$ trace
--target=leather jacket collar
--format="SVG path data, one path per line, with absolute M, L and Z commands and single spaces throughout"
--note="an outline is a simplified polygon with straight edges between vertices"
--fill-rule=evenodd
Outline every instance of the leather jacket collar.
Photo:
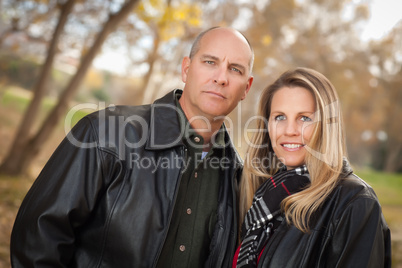
M 178 110 L 176 106 L 174 105 L 175 101 L 176 92 L 180 92 L 180 89 L 177 89 L 154 102 L 151 106 L 151 118 L 149 127 L 148 138 L 145 148 L 148 150 L 160 150 L 170 148 L 177 146 L 184 145 L 182 141 L 183 133 L 181 133 L 180 125 L 178 120 L 186 120 L 182 116 L 178 116 L 177 112 Z

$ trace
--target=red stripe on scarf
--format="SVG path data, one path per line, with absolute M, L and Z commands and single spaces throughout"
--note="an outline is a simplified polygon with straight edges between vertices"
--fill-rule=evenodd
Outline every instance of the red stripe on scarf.
M 283 182 L 281 184 L 283 188 L 284 188 L 288 195 L 291 195 L 287 188 L 286 187 Z
M 241 244 L 240 244 L 235 253 L 234 256 L 232 264 L 232 268 L 236 268 L 237 264 L 237 261 L 238 259 L 241 246 Z M 260 259 L 265 248 L 265 245 L 262 250 L 259 254 L 257 261 L 257 265 L 259 263 Z
M 276 188 L 276 185 L 274 179 L 273 181 L 273 177 L 270 178 L 275 188 Z

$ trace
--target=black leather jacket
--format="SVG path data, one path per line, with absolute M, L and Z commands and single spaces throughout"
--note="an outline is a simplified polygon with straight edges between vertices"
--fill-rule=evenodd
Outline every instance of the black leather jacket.
M 354 174 L 350 173 L 343 178 L 316 215 L 311 221 L 311 233 L 303 233 L 292 225 L 287 225 L 285 221 L 276 229 L 262 253 L 258 267 L 304 267 L 308 268 L 319 267 L 361 268 L 370 267 L 376 268 L 385 267 L 391 267 L 391 246 L 390 231 L 383 217 L 378 200 L 372 188 Z
M 174 91 L 150 105 L 138 106 L 119 106 L 96 112 L 82 119 L 60 145 L 50 159 L 26 196 L 21 206 L 14 225 L 11 241 L 11 260 L 13 267 L 155 267 L 166 237 L 181 176 L 185 147 L 182 142 L 179 123 L 175 108 Z M 236 189 L 240 174 L 241 161 L 231 142 L 227 133 L 225 133 L 226 148 L 225 155 L 231 159 L 230 168 L 225 169 L 226 173 L 220 186 L 217 222 L 210 247 L 210 254 L 206 262 L 205 267 L 226 267 L 230 266 L 235 248 L 237 228 L 236 219 Z

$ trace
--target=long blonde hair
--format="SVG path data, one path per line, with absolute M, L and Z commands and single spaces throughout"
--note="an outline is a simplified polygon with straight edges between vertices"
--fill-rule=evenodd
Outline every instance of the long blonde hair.
M 311 185 L 302 191 L 290 196 L 283 200 L 281 206 L 288 223 L 294 225 L 303 232 L 309 232 L 309 220 L 312 214 L 321 206 L 338 182 L 342 169 L 343 159 L 346 155 L 342 116 L 336 91 L 334 87 L 325 76 L 318 72 L 307 68 L 297 68 L 284 73 L 272 84 L 263 91 L 260 100 L 257 125 L 259 131 L 252 137 L 245 159 L 244 169 L 240 186 L 239 220 L 241 225 L 248 210 L 251 206 L 254 193 L 262 183 L 276 173 L 280 167 L 280 162 L 274 154 L 270 140 L 268 129 L 268 121 L 270 117 L 271 105 L 274 94 L 283 87 L 301 87 L 310 91 L 314 97 L 315 101 L 316 113 L 314 121 L 314 130 L 309 143 L 305 148 L 306 152 L 305 163 L 310 173 Z

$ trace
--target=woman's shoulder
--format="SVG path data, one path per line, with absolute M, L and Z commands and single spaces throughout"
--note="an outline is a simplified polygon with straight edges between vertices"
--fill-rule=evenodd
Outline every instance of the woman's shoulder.
M 345 195 L 352 197 L 373 198 L 377 200 L 377 197 L 372 187 L 366 182 L 361 178 L 354 173 L 352 173 L 344 177 L 340 178 L 339 182 L 335 190 L 338 190 L 340 194 Z
M 352 173 L 347 176 L 341 178 L 337 186 L 331 195 L 330 199 L 330 203 L 334 202 L 338 203 L 334 206 L 338 208 L 336 214 L 340 213 L 342 214 L 350 209 L 355 210 L 353 209 L 371 210 L 373 209 L 381 211 L 381 207 L 378 199 L 372 187 L 366 182 L 355 174 Z

